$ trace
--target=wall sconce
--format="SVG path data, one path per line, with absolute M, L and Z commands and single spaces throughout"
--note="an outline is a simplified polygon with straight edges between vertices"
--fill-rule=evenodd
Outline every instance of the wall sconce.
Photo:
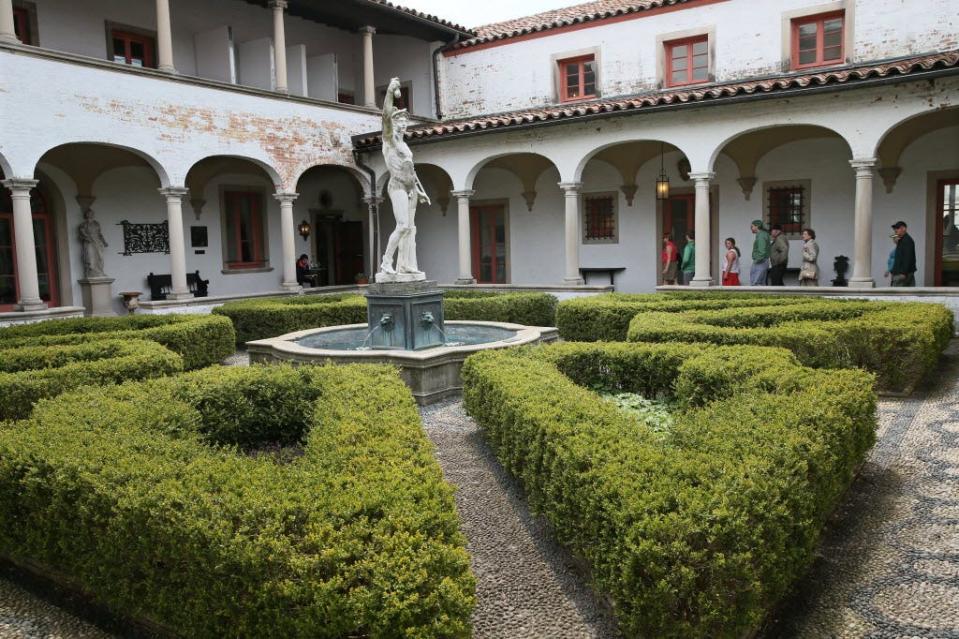
M 669 198 L 670 189 L 669 180 L 664 168 L 664 143 L 661 143 L 661 171 L 656 182 L 656 199 L 662 201 L 668 200 Z
M 301 237 L 305 240 L 310 236 L 312 229 L 310 224 L 304 219 L 298 226 L 298 232 Z

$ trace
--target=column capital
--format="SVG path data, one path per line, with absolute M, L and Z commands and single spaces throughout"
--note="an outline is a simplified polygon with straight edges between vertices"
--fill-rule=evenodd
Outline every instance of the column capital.
M 3 186 L 14 192 L 20 191 L 24 191 L 28 192 L 37 186 L 39 182 L 38 180 L 30 178 L 10 178 L 0 182 Z
M 180 199 L 189 194 L 189 189 L 185 187 L 172 186 L 158 189 L 159 193 L 169 199 L 172 198 L 180 198 Z
M 276 9 L 282 10 L 286 10 L 288 7 L 288 0 L 270 0 L 269 5 L 271 9 L 278 10 Z
M 292 203 L 299 197 L 299 193 L 293 192 L 278 192 L 274 194 L 274 198 L 281 203 Z
M 696 182 L 709 182 L 715 178 L 715 172 L 708 171 L 704 172 L 697 172 L 689 174 L 690 179 Z
M 877 158 L 857 158 L 850 160 L 850 164 L 857 173 L 857 175 L 868 174 L 872 173 L 878 163 Z
M 379 196 L 363 196 L 363 202 L 370 206 L 375 205 L 380 205 L 384 200 L 384 198 Z
M 459 199 L 464 198 L 469 199 L 475 194 L 475 190 L 451 190 L 451 195 Z
M 565 192 L 566 196 L 573 196 L 578 195 L 579 191 L 582 187 L 582 182 L 561 182 L 558 186 Z
M 372 35 L 376 33 L 376 28 L 372 26 L 367 25 L 359 28 L 358 31 L 360 33 Z

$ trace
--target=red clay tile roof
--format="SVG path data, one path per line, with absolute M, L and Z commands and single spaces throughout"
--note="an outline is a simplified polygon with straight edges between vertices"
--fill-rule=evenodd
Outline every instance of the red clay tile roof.
M 505 39 L 580 23 L 603 19 L 660 7 L 685 3 L 691 0 L 595 0 L 588 2 L 515 19 L 486 25 L 475 28 L 476 37 L 461 42 L 450 48 L 457 49 L 465 48 L 492 41 Z
M 442 122 L 412 127 L 407 131 L 406 139 L 411 141 L 482 132 L 566 119 L 578 119 L 673 105 L 678 106 L 739 97 L 744 97 L 853 83 L 860 81 L 907 75 L 945 69 L 959 71 L 959 50 L 869 64 L 830 69 L 817 73 L 792 74 L 719 84 L 712 84 L 680 90 L 663 90 L 628 96 L 551 106 Z M 354 144 L 357 149 L 378 148 L 381 143 L 380 132 L 354 136 Z
M 413 16 L 428 21 L 453 29 L 462 33 L 474 33 L 475 31 L 449 21 L 442 19 L 437 16 L 396 4 L 387 0 L 365 0 L 372 4 L 381 5 Z

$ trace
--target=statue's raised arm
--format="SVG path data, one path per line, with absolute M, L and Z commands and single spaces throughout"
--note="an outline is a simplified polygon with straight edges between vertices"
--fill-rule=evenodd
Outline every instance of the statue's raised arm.
M 393 120 L 395 116 L 400 110 L 396 108 L 395 103 L 396 98 L 401 97 L 400 89 L 401 83 L 399 78 L 392 78 L 388 86 L 384 99 L 382 117 L 383 139 L 391 139 L 394 134 L 394 125 Z

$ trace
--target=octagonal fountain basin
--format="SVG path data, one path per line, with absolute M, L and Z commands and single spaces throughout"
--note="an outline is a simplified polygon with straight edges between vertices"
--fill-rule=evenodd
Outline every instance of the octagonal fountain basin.
M 315 364 L 338 363 L 384 363 L 399 366 L 402 377 L 410 388 L 417 402 L 423 406 L 462 393 L 461 366 L 469 355 L 484 350 L 504 348 L 558 340 L 558 329 L 550 327 L 532 327 L 509 323 L 466 321 L 446 321 L 445 325 L 446 345 L 416 351 L 406 350 L 374 350 L 367 347 L 369 331 L 367 324 L 360 324 L 312 329 L 291 333 L 274 338 L 252 341 L 246 343 L 251 363 L 272 363 Z

